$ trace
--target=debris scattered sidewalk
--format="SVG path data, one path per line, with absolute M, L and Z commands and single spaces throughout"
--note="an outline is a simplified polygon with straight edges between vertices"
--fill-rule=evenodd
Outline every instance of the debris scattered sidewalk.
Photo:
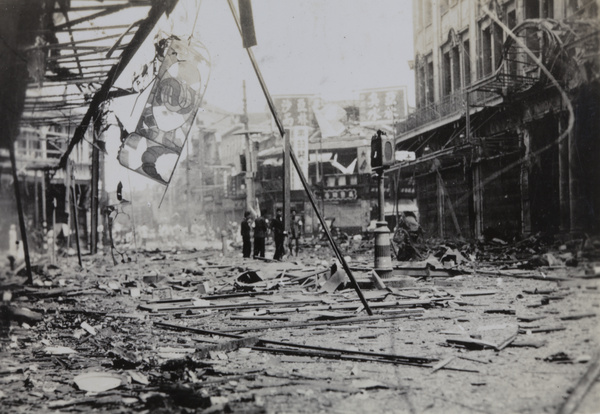
M 60 268 L 38 272 L 33 288 L 8 281 L 3 284 L 1 378 L 3 389 L 0 398 L 8 411 L 66 411 L 145 412 L 164 409 L 170 412 L 315 412 L 332 410 L 342 412 L 385 412 L 393 404 L 411 404 L 416 412 L 460 412 L 452 400 L 497 413 L 531 409 L 532 396 L 551 411 L 572 405 L 568 392 L 589 369 L 599 348 L 597 309 L 600 305 L 599 279 L 591 277 L 595 262 L 573 268 L 552 265 L 523 270 L 519 263 L 476 262 L 468 251 L 444 248 L 424 262 L 396 262 L 392 279 L 380 279 L 372 275 L 371 263 L 358 245 L 353 253 L 352 270 L 374 314 L 369 317 L 347 277 L 322 252 L 305 248 L 305 253 L 293 261 L 277 262 L 213 256 L 199 251 L 137 252 L 131 262 L 114 265 L 103 256 L 86 257 L 83 271 L 66 261 Z M 515 393 L 515 386 L 534 383 L 529 393 Z M 493 404 L 484 398 L 485 389 L 495 393 Z M 449 255 L 462 258 L 457 262 L 442 260 Z

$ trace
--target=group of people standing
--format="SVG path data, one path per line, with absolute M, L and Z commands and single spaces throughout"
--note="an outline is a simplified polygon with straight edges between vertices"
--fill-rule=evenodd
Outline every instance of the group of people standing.
M 271 228 L 275 245 L 275 249 L 274 260 L 281 260 L 285 253 L 284 246 L 286 233 L 281 208 L 277 208 L 275 217 L 268 224 L 265 218 L 259 215 L 253 219 L 250 212 L 246 211 L 243 219 L 241 223 L 241 232 L 243 243 L 243 258 L 249 258 L 252 252 L 252 227 L 254 231 L 254 246 L 253 257 L 265 257 L 265 240 Z M 289 242 L 289 246 L 290 255 L 293 251 L 297 257 L 299 246 L 299 239 L 301 235 L 301 222 L 296 216 L 296 210 L 291 210 L 291 228 Z

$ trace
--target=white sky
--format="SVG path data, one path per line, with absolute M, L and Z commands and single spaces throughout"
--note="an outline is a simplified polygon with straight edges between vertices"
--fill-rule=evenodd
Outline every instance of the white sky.
M 408 68 L 408 61 L 413 59 L 412 0 L 253 0 L 252 5 L 258 45 L 252 48 L 271 95 L 298 94 L 316 94 L 327 100 L 357 99 L 359 90 L 372 88 L 406 86 L 409 104 L 414 107 L 414 73 Z M 194 34 L 207 48 L 211 56 L 211 75 L 204 101 L 229 111 L 242 113 L 242 81 L 246 80 L 249 112 L 268 111 L 265 98 L 253 70 L 226 0 L 180 0 L 168 21 L 158 23 L 162 31 L 185 38 L 189 37 L 197 14 Z M 155 54 L 151 35 L 132 63 L 115 84 L 130 87 L 131 71 L 150 61 Z M 134 97 L 121 98 L 119 116 L 129 130 L 134 129 L 138 119 L 131 119 L 129 126 L 125 117 L 135 101 Z M 111 167 L 106 169 L 114 176 L 121 176 L 124 170 L 116 160 L 118 141 L 113 145 L 107 142 Z M 151 181 L 133 172 L 128 172 L 132 180 L 143 186 Z M 120 180 L 107 177 L 109 191 Z
M 410 105 L 414 105 L 414 73 L 408 69 L 408 60 L 413 59 L 411 0 L 253 0 L 252 5 L 258 45 L 253 50 L 271 95 L 292 94 L 321 94 L 325 100 L 350 99 L 358 96 L 352 92 L 362 89 L 407 85 Z M 249 110 L 257 113 L 265 109 L 266 102 L 246 53 L 226 0 L 202 0 L 195 32 L 197 37 L 207 46 L 212 58 L 212 73 L 205 101 L 231 111 L 242 112 L 242 80 L 246 78 Z

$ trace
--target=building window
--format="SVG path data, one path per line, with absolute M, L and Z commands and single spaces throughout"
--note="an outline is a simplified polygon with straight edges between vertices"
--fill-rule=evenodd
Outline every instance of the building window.
M 552 0 L 543 0 L 542 7 L 542 17 L 547 18 L 553 18 L 554 16 L 554 1 Z
M 430 104 L 434 102 L 434 84 L 433 65 L 432 58 L 430 55 L 427 59 L 426 72 L 426 79 L 427 77 L 426 86 L 426 104 Z
M 452 43 L 450 40 L 447 45 L 444 47 L 442 57 L 442 96 L 446 96 L 460 89 L 462 84 L 460 65 L 459 43 L 452 48 Z
M 506 24 L 508 27 L 508 28 L 512 30 L 516 25 L 517 24 L 516 17 L 516 11 L 514 10 L 510 11 L 509 11 L 506 16 Z
M 452 48 L 450 56 L 452 72 L 452 80 L 453 90 L 456 91 L 462 88 L 461 82 L 460 63 L 459 45 Z
M 481 24 L 480 28 L 479 51 L 479 73 L 481 78 L 493 74 L 495 70 L 499 65 L 502 60 L 503 38 L 504 40 L 503 29 L 498 24 L 492 23 L 487 20 Z
M 525 18 L 528 19 L 532 19 L 539 18 L 540 16 L 540 4 L 539 0 L 529 0 L 524 2 L 525 14 Z
M 467 86 L 471 84 L 471 70 L 470 47 L 470 43 L 468 39 L 464 39 L 462 45 L 463 43 L 463 48 L 462 52 L 463 58 L 463 65 L 464 85 Z
M 493 54 L 494 58 L 493 63 L 493 69 L 498 67 L 502 59 L 502 52 L 504 40 L 503 31 L 502 27 L 494 22 L 493 27 Z
M 442 95 L 444 96 L 449 95 L 452 91 L 452 79 L 451 66 L 450 51 L 442 54 Z
M 524 2 L 524 13 L 525 19 L 548 18 L 553 18 L 554 14 L 554 0 L 528 0 Z
M 491 27 L 489 26 L 481 31 L 481 53 L 480 57 L 481 61 L 481 76 L 483 77 L 491 74 L 493 62 L 492 61 L 492 38 Z
M 418 101 L 418 106 L 423 108 L 426 104 L 426 84 L 425 65 L 421 65 L 418 69 L 417 73 Z

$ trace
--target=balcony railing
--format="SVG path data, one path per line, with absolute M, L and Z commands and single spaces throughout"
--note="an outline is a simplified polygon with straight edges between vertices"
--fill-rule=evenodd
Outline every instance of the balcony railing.
M 466 89 L 460 89 L 451 94 L 445 96 L 440 100 L 425 107 L 419 109 L 415 112 L 409 115 L 405 121 L 397 125 L 397 133 L 402 134 L 432 123 L 440 121 L 446 118 L 459 113 L 466 113 Z M 469 91 L 469 101 L 471 105 L 480 105 L 490 101 L 491 99 L 499 97 L 498 95 L 485 91 Z
M 415 112 L 409 115 L 406 120 L 398 125 L 398 131 L 400 134 L 405 133 L 430 123 L 436 122 L 449 116 L 465 110 L 466 94 L 465 90 L 460 90 L 452 94 L 445 96 L 439 101 L 419 109 Z

